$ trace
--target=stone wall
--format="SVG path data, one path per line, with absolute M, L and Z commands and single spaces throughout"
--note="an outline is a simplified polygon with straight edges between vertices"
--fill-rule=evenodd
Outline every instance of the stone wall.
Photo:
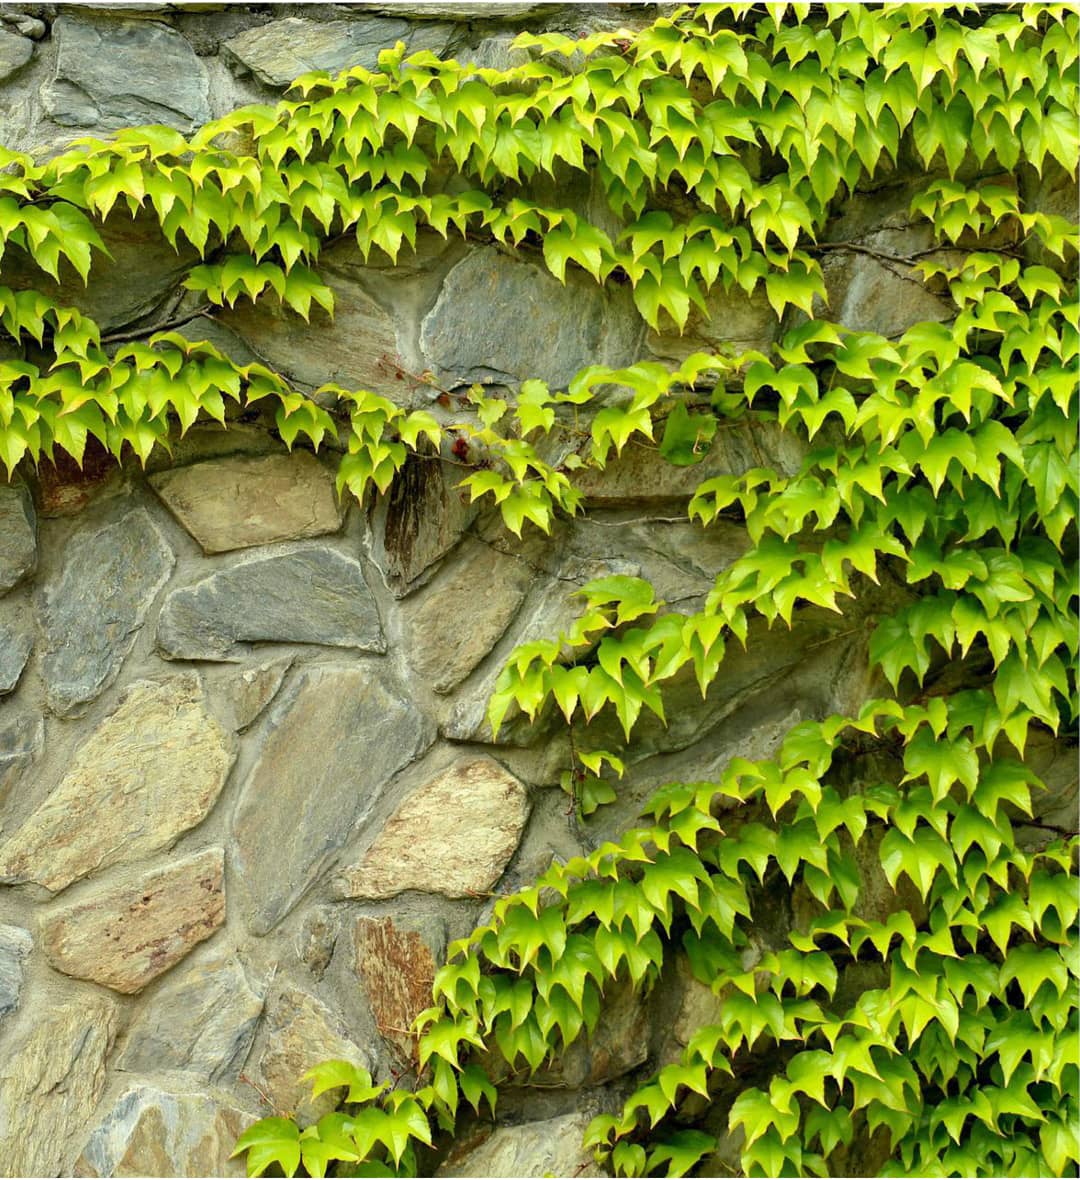
M 453 457 L 411 460 L 387 496 L 368 512 L 334 494 L 335 453 L 287 452 L 259 416 L 238 416 L 227 431 L 199 424 L 145 470 L 90 452 L 84 469 L 45 464 L 0 487 L 0 1165 L 3 1175 L 242 1175 L 226 1158 L 241 1128 L 273 1111 L 313 1119 L 330 1108 L 297 1080 L 317 1060 L 346 1056 L 386 1078 L 409 1072 L 415 1046 L 408 1031 L 446 946 L 485 917 L 493 895 L 527 884 L 552 861 L 592 848 L 628 822 L 651 789 L 674 778 L 706 778 L 734 755 L 765 756 L 794 721 L 854 707 L 868 689 L 865 598 L 845 617 L 805 611 L 791 631 L 752 631 L 746 654 L 734 650 L 705 702 L 689 677 L 671 688 L 668 726 L 641 724 L 620 800 L 579 824 L 557 784 L 570 756 L 566 732 L 550 718 L 512 724 L 493 743 L 483 712 L 499 668 L 518 642 L 556 634 L 576 612 L 570 591 L 611 571 L 649 577 L 667 602 L 689 608 L 748 543 L 738 526 L 698 527 L 676 521 L 699 480 L 764 461 L 794 471 L 800 445 L 763 425 L 725 429 L 700 467 L 673 468 L 635 447 L 588 480 L 585 516 L 520 542 L 462 498 Z M 260 306 L 203 315 L 179 284 L 194 259 L 174 253 L 145 219 L 111 218 L 104 233 L 113 255 L 83 288 L 58 288 L 111 333 L 173 323 L 192 339 L 210 338 L 242 362 L 261 357 L 306 390 L 330 381 L 429 406 L 436 393 L 411 375 L 429 370 L 449 389 L 475 382 L 510 390 L 526 376 L 561 384 L 582 365 L 678 357 L 722 339 L 766 348 L 780 328 L 762 301 L 719 300 L 681 336 L 649 333 L 625 294 L 571 278 L 564 288 L 529 257 L 425 234 L 395 268 L 365 263 L 348 243 L 325 252 L 320 268 L 337 295 L 337 316 L 308 325 Z M 512 61 L 515 28 L 583 30 L 648 19 L 657 6 L 420 3 L 409 5 L 0 5 L 0 117 L 7 146 L 49 154 L 78 136 L 151 121 L 187 130 L 245 101 L 272 101 L 296 73 L 365 63 L 396 41 L 492 66 Z M 674 972 L 648 999 L 613 996 L 595 1038 L 531 1080 L 508 1078 L 499 1131 L 479 1128 L 443 1166 L 446 1174 L 578 1174 L 582 1127 L 682 1044 L 715 999 Z M 918 320 L 945 318 L 946 307 L 900 268 L 861 252 L 829 256 L 830 305 L 851 326 L 891 334 Z M 832 237 L 899 253 L 927 245 L 906 223 L 910 185 L 852 199 Z M 796 920 L 797 899 L 782 897 L 762 946 Z M 588 186 L 560 194 L 603 217 Z M 31 278 L 9 266 L 2 281 L 18 286 Z

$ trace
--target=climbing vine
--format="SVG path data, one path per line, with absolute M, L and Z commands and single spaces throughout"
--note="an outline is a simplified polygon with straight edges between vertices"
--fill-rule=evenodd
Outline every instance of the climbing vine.
M 1080 1163 L 1076 838 L 1039 825 L 1041 783 L 1024 758 L 1034 734 L 1073 734 L 1077 716 L 1077 226 L 1031 200 L 1041 176 L 1078 170 L 1078 14 L 1063 5 L 694 5 L 633 32 L 518 37 L 530 61 L 501 71 L 385 51 L 378 70 L 306 75 L 277 107 L 243 108 L 186 138 L 166 128 L 126 129 L 107 141 L 82 140 L 46 164 L 6 151 L 0 158 L 0 245 L 55 279 L 69 266 L 85 279 L 106 247 L 95 226 L 124 212 L 151 211 L 168 240 L 202 256 L 185 283 L 209 312 L 242 299 L 333 313 L 333 293 L 317 272 L 322 248 L 345 235 L 393 260 L 424 226 L 533 252 L 562 281 L 571 266 L 601 283 L 624 283 L 650 326 L 682 329 L 715 289 L 763 294 L 787 328 L 771 351 L 695 353 L 679 366 L 588 367 L 561 390 L 527 380 L 509 401 L 473 389 L 410 412 L 374 393 L 327 386 L 310 398 L 263 364 L 237 365 L 212 345 L 169 330 L 114 345 L 87 316 L 33 289 L 0 288 L 0 323 L 19 355 L 0 361 L 0 455 L 8 469 L 63 451 L 81 463 L 88 438 L 143 460 L 198 420 L 266 401 L 283 441 L 340 445 L 339 492 L 385 492 L 411 452 L 433 454 L 464 436 L 476 468 L 462 480 L 473 499 L 490 499 L 514 534 L 580 510 L 576 476 L 645 441 L 670 463 L 693 467 L 730 422 L 772 423 L 810 444 L 794 474 L 763 465 L 701 481 L 688 507 L 691 520 L 744 523 L 751 547 L 720 574 L 700 611 L 669 610 L 644 580 L 616 575 L 587 584 L 572 629 L 514 652 L 489 703 L 490 727 L 560 713 L 581 739 L 564 783 L 584 816 L 615 798 L 624 759 L 589 740 L 590 723 L 611 713 L 628 743 L 643 712 L 665 719 L 665 688 L 691 669 L 704 696 L 731 645 L 811 607 L 838 612 L 884 578 L 901 589 L 874 616 L 868 650 L 880 691 L 855 714 L 799 723 L 770 760 L 733 760 L 716 782 L 667 785 L 650 800 L 642 824 L 495 904 L 490 921 L 451 947 L 418 1026 L 418 1072 L 413 1087 L 391 1089 L 345 1061 L 312 1070 L 315 1093 L 338 1090 L 342 1109 L 303 1129 L 287 1118 L 262 1119 L 240 1138 L 250 1172 L 416 1175 L 437 1135 L 453 1135 L 462 1104 L 495 1109 L 500 1071 L 533 1071 L 594 1029 L 611 984 L 647 990 L 676 957 L 721 1000 L 716 1018 L 587 1135 L 599 1162 L 618 1175 L 708 1173 L 721 1137 L 740 1130 L 747 1174 L 836 1174 L 873 1138 L 889 1175 L 1075 1174 Z M 927 178 L 909 211 L 935 243 L 901 262 L 952 304 L 952 317 L 885 338 L 826 318 L 822 231 L 845 196 L 921 164 Z M 530 180 L 595 175 L 621 233 L 530 197 Z M 784 947 L 763 950 L 751 937 L 764 885 L 782 880 L 806 901 Z M 863 905 L 870 871 L 884 875 L 894 903 L 885 917 Z M 879 984 L 850 995 L 845 970 L 877 963 Z

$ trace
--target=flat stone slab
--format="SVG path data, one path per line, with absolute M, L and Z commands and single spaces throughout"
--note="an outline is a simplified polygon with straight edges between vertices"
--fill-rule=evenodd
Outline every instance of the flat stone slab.
M 321 666 L 302 672 L 276 700 L 266 717 L 266 736 L 259 759 L 243 787 L 233 825 L 236 875 L 250 901 L 252 931 L 263 935 L 277 924 L 331 865 L 364 811 L 374 802 L 391 776 L 427 749 L 435 739 L 434 724 L 368 667 Z
M 139 681 L 132 685 L 121 704 L 76 751 L 69 769 L 55 789 L 0 849 L 0 881 L 8 883 L 36 882 L 55 892 L 103 867 L 140 859 L 170 845 L 183 833 L 202 821 L 215 803 L 235 758 L 235 740 L 207 711 L 198 676 L 185 673 L 160 682 Z
M 0 594 L 5 593 L 34 571 L 37 558 L 35 515 L 29 491 L 22 483 L 0 485 Z
M 124 994 L 134 994 L 176 964 L 199 943 L 208 938 L 225 922 L 224 853 L 222 848 L 212 848 L 160 870 L 148 873 L 129 884 L 102 890 L 84 902 L 53 909 L 42 919 L 41 942 L 50 963 L 64 974 L 97 982 Z
M 149 482 L 176 518 L 208 554 L 335 533 L 341 526 L 344 512 L 335 491 L 333 474 L 311 454 L 298 450 L 293 455 L 233 456 L 166 471 L 151 476 Z
M 167 582 L 176 557 L 145 510 L 135 509 L 105 528 L 76 538 L 68 547 L 65 564 L 59 576 L 43 587 L 38 618 L 45 641 L 41 672 L 50 709 L 63 716 L 76 716 L 114 680 L 156 595 Z
M 528 797 L 521 783 L 489 757 L 463 758 L 408 796 L 399 806 L 359 862 L 341 872 L 333 884 L 340 897 L 383 899 L 411 889 L 460 898 L 487 891 L 495 884 L 517 846 L 529 813 Z
M 242 659 L 246 644 L 264 642 L 297 643 L 349 648 L 381 653 L 387 650 L 378 612 L 358 561 L 327 547 L 307 547 L 248 558 L 187 587 L 172 591 L 166 598 L 159 617 L 157 643 L 165 658 L 226 661 Z
M 13 1049 L 7 1049 L 0 1070 L 0 1157 L 6 1175 L 30 1177 L 70 1175 L 70 1164 L 86 1135 L 87 1126 L 106 1084 L 106 1060 L 117 1031 L 118 1017 L 116 1001 L 89 989 L 70 1002 L 43 1005 L 26 1039 Z

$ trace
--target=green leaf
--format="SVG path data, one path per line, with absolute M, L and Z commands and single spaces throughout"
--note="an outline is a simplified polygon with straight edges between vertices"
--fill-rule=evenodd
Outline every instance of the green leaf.
M 300 1131 L 297 1125 L 289 1119 L 275 1117 L 259 1120 L 240 1135 L 230 1159 L 247 1151 L 247 1176 L 260 1176 L 271 1166 L 278 1165 L 287 1177 L 293 1177 L 299 1167 L 301 1158 Z

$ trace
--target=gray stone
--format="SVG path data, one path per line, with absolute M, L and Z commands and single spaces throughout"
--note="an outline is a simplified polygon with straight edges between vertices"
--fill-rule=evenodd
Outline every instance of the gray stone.
M 222 848 L 211 848 L 125 883 L 97 890 L 76 904 L 51 908 L 42 918 L 42 946 L 51 964 L 66 975 L 91 980 L 125 994 L 136 993 L 173 966 L 201 942 L 210 937 L 225 921 L 224 856 Z
M 328 547 L 300 547 L 248 558 L 167 596 L 159 618 L 157 642 L 165 658 L 228 661 L 241 659 L 249 643 L 282 642 L 351 648 L 369 652 L 386 651 L 379 614 L 358 562 Z
M 14 717 L 0 725 L 0 806 L 6 801 L 13 785 L 40 754 L 44 745 L 44 719 L 38 714 L 22 714 Z
M 570 1114 L 555 1118 L 499 1128 L 480 1146 L 465 1152 L 452 1154 L 435 1174 L 442 1177 L 524 1178 L 548 1175 L 568 1177 L 598 1177 L 605 1174 L 593 1163 L 591 1150 L 581 1147 L 590 1119 L 586 1114 Z
M 308 912 L 295 941 L 297 956 L 307 967 L 316 981 L 322 979 L 333 957 L 340 930 L 338 911 L 332 907 L 321 907 Z
M 335 75 L 348 67 L 361 66 L 370 70 L 377 69 L 379 53 L 384 49 L 392 49 L 398 40 L 404 40 L 409 54 L 423 49 L 439 54 L 446 49 L 452 30 L 448 27 L 438 30 L 419 30 L 402 20 L 371 17 L 326 21 L 290 17 L 240 33 L 223 44 L 224 55 L 255 75 L 260 81 L 273 88 L 285 88 L 299 75 L 318 70 Z
M 907 266 L 856 253 L 833 253 L 825 259 L 822 270 L 828 296 L 827 310 L 828 318 L 842 324 L 851 331 L 873 332 L 886 337 L 897 337 L 913 324 L 926 321 L 946 321 L 953 317 L 956 310 L 925 288 L 920 273 Z
M 234 728 L 242 732 L 254 723 L 277 694 L 285 675 L 293 662 L 293 656 L 287 656 L 244 671 L 235 681 L 231 701 L 231 709 Z
M 164 124 L 186 132 L 210 119 L 207 70 L 181 35 L 162 23 L 143 20 L 94 20 L 65 13 L 53 23 L 53 38 L 58 47 L 54 77 L 41 88 L 46 115 L 63 126 L 108 129 L 146 124 Z
M 176 1093 L 141 1085 L 125 1091 L 92 1132 L 73 1168 L 74 1177 L 128 1177 L 173 1176 L 244 1177 L 244 1158 L 229 1159 L 239 1135 L 255 1120 L 253 1115 L 235 1106 L 231 1095 L 216 1092 Z
M 4 30 L 0 30 L 0 80 L 5 80 L 17 71 L 30 60 L 33 52 L 33 42 L 28 38 L 14 34 Z
M 29 491 L 22 483 L 0 485 L 0 594 L 8 591 L 36 568 L 37 553 L 35 516 Z
M 401 803 L 358 862 L 342 871 L 334 881 L 335 892 L 344 897 L 383 899 L 411 889 L 451 897 L 467 897 L 491 889 L 515 851 L 529 813 L 528 795 L 520 782 L 489 757 L 465 757 L 414 791 Z
M 29 931 L 18 926 L 0 925 L 0 1021 L 18 1008 L 23 981 L 23 964 L 32 949 L 32 938 Z
M 461 52 L 456 55 L 458 61 L 464 65 L 471 65 L 479 69 L 492 69 L 502 71 L 529 63 L 531 59 L 528 50 L 513 48 L 514 34 L 500 34 L 482 40 L 472 49 Z
M 116 1034 L 118 1020 L 116 1003 L 106 996 L 87 989 L 63 1004 L 42 1004 L 26 1038 L 16 1048 L 6 1050 L 0 1070 L 0 1155 L 6 1175 L 31 1177 L 68 1175 L 72 1158 L 79 1148 L 106 1083 L 106 1060 Z
M 455 385 L 482 383 L 517 384 L 528 378 L 538 378 L 563 389 L 579 369 L 591 364 L 624 365 L 639 358 L 644 325 L 625 292 L 601 289 L 590 277 L 568 271 L 565 286 L 546 270 L 486 246 L 469 254 L 449 272 L 435 306 L 422 322 L 420 343 L 425 357 L 444 383 Z
M 32 616 L 27 604 L 10 599 L 0 599 L 0 697 L 14 690 L 28 661 L 34 640 Z
M 163 988 L 155 993 L 150 1004 L 139 1012 L 127 1038 L 127 1045 L 118 1062 L 118 1069 L 134 1073 L 153 1073 L 159 1070 L 175 1070 L 197 1075 L 203 1082 L 234 1083 L 248 1054 L 263 1006 L 263 997 L 252 989 L 240 961 L 233 955 L 207 961 L 166 982 Z
M 113 524 L 75 539 L 68 547 L 63 571 L 43 588 L 39 616 L 45 644 L 41 670 L 50 709 L 63 716 L 77 716 L 114 680 L 154 599 L 170 575 L 176 557 L 145 510 L 135 509 Z
M 748 296 L 738 289 L 729 293 L 719 287 L 706 296 L 706 313 L 692 305 L 689 317 L 682 333 L 648 331 L 647 346 L 652 353 L 666 360 L 680 363 L 695 352 L 712 352 L 727 346 L 738 352 L 754 349 L 765 351 L 780 335 L 780 322 L 762 290 Z
M 235 873 L 250 901 L 252 930 L 262 935 L 274 927 L 334 860 L 360 817 L 379 795 L 391 776 L 420 754 L 435 740 L 434 726 L 369 667 L 318 666 L 302 672 L 269 710 L 261 755 L 244 786 L 234 821 Z
M 486 3 L 448 2 L 441 0 L 410 0 L 409 4 L 402 5 L 387 3 L 361 3 L 351 6 L 359 10 L 390 14 L 412 20 L 441 19 L 459 21 L 486 20 L 506 22 L 523 20 L 534 15 L 550 13 L 563 6 L 544 1 L 520 3 L 491 1 Z
M 235 741 L 207 711 L 198 676 L 185 674 L 159 682 L 139 681 L 131 686 L 119 707 L 78 747 L 67 771 L 55 789 L 0 849 L 0 881 L 12 882 L 34 881 L 55 892 L 106 866 L 133 861 L 172 845 L 181 834 L 201 822 L 216 801 L 235 757 Z
M 48 29 L 44 22 L 30 15 L 16 11 L 5 12 L 0 16 L 0 20 L 14 28 L 20 34 L 33 40 L 38 40 L 45 36 Z
M 161 472 L 150 477 L 151 484 L 173 514 L 208 554 L 283 541 L 313 537 L 338 531 L 344 515 L 335 490 L 333 473 L 311 454 L 299 450 L 291 455 L 233 456 Z

